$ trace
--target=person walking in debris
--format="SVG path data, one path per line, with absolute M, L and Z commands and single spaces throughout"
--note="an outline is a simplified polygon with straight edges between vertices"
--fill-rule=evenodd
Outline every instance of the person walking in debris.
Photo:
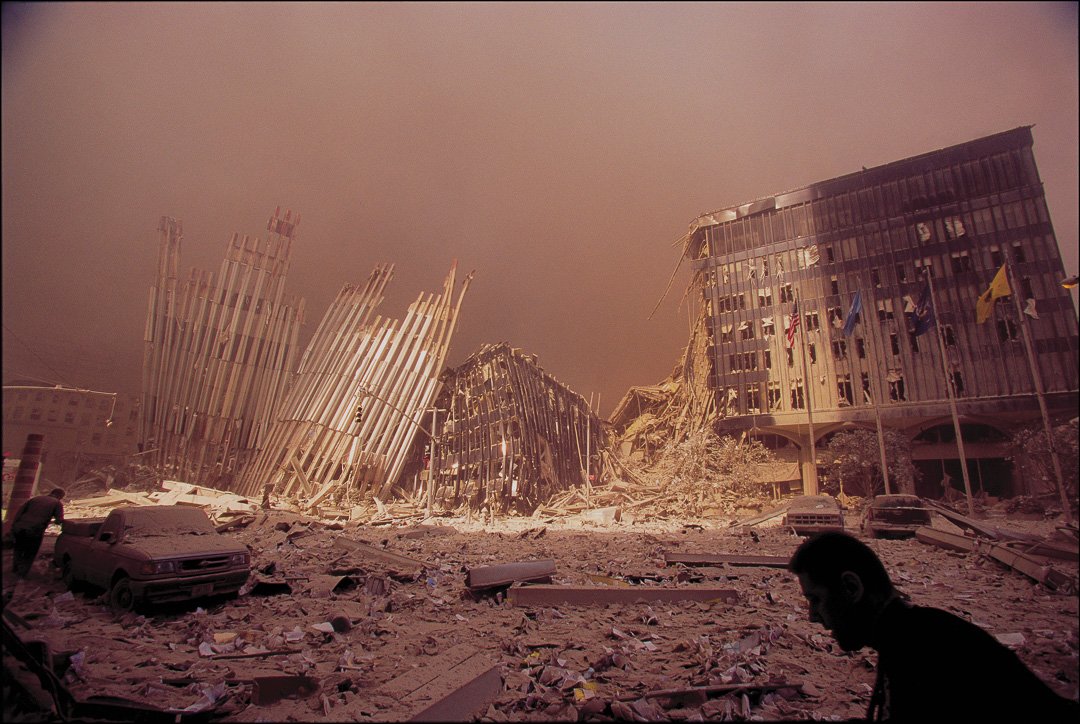
M 11 530 L 14 541 L 13 556 L 13 570 L 18 577 L 26 577 L 29 573 L 42 543 L 46 529 L 51 520 L 55 519 L 58 524 L 63 524 L 63 505 L 61 501 L 65 494 L 63 489 L 55 488 L 47 495 L 41 495 L 30 499 L 19 508 L 13 520 Z
M 866 720 L 923 721 L 1014 721 L 1079 720 L 1080 704 L 1059 696 L 1021 662 L 1017 656 L 980 627 L 940 609 L 911 605 L 894 587 L 881 561 L 868 546 L 847 534 L 829 531 L 806 540 L 789 561 L 789 570 L 797 575 L 809 606 L 810 621 L 823 624 L 844 651 L 852 652 L 868 646 L 878 651 L 877 678 L 870 701 Z

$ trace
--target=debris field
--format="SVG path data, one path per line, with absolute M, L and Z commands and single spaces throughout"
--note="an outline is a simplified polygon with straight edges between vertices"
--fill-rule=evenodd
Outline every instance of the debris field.
M 733 517 L 695 518 L 582 514 L 485 519 L 446 516 L 377 525 L 367 521 L 334 522 L 271 508 L 236 517 L 225 533 L 248 545 L 253 554 L 252 575 L 239 597 L 114 616 L 97 590 L 67 592 L 50 563 L 51 533 L 28 580 L 5 582 L 5 619 L 23 640 L 45 640 L 56 672 L 76 701 L 102 696 L 181 714 L 234 722 L 428 720 L 528 721 L 849 719 L 863 717 L 875 676 L 876 653 L 842 653 L 822 626 L 810 622 L 797 579 L 782 566 L 801 540 L 773 519 L 753 527 L 731 525 Z M 1039 583 L 978 550 L 961 552 L 911 539 L 869 540 L 898 586 L 914 603 L 939 607 L 973 621 L 1015 650 L 1027 666 L 1065 697 L 1076 698 L 1078 683 L 1077 595 Z M 998 517 L 998 529 L 1037 535 L 1052 533 L 1058 521 Z M 70 505 L 70 517 L 102 513 Z M 710 564 L 667 563 L 675 557 Z

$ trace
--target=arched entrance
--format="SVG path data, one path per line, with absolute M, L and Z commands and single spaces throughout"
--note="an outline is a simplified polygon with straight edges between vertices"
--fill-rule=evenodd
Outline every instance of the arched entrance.
M 916 493 L 923 497 L 934 499 L 963 497 L 965 495 L 962 470 L 957 447 L 954 427 L 951 422 L 941 422 L 918 429 L 913 439 L 913 462 L 923 475 L 916 487 Z M 1005 432 L 989 424 L 971 422 L 960 424 L 972 495 L 983 493 L 996 497 L 1011 497 L 1014 493 L 1012 463 L 1005 458 L 1010 438 Z

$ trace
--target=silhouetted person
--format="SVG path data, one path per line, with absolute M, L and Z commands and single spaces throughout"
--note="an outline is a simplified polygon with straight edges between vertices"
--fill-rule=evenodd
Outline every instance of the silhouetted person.
M 55 488 L 47 495 L 33 497 L 21 506 L 14 517 L 11 529 L 14 542 L 13 553 L 13 570 L 18 577 L 26 577 L 29 573 L 42 543 L 46 529 L 51 520 L 55 519 L 58 524 L 63 524 L 63 505 L 61 501 L 65 494 L 63 489 Z
M 952 721 L 1036 721 L 1059 720 L 1080 721 L 1080 705 L 1058 695 L 1011 652 L 983 629 L 943 610 L 912 605 L 901 598 L 876 554 L 863 543 L 844 533 L 828 532 L 810 538 L 801 545 L 790 560 L 789 569 L 798 576 L 809 606 L 810 620 L 823 624 L 844 651 L 855 651 L 867 645 L 878 652 L 877 677 L 867 714 L 867 720 Z

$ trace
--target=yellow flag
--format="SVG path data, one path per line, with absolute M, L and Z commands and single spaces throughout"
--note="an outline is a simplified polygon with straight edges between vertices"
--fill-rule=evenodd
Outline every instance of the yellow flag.
M 977 305 L 977 323 L 983 323 L 990 317 L 996 298 L 1003 297 L 1011 295 L 1011 290 L 1007 278 L 1006 267 L 1003 265 L 999 270 L 992 281 L 987 291 L 978 298 Z

